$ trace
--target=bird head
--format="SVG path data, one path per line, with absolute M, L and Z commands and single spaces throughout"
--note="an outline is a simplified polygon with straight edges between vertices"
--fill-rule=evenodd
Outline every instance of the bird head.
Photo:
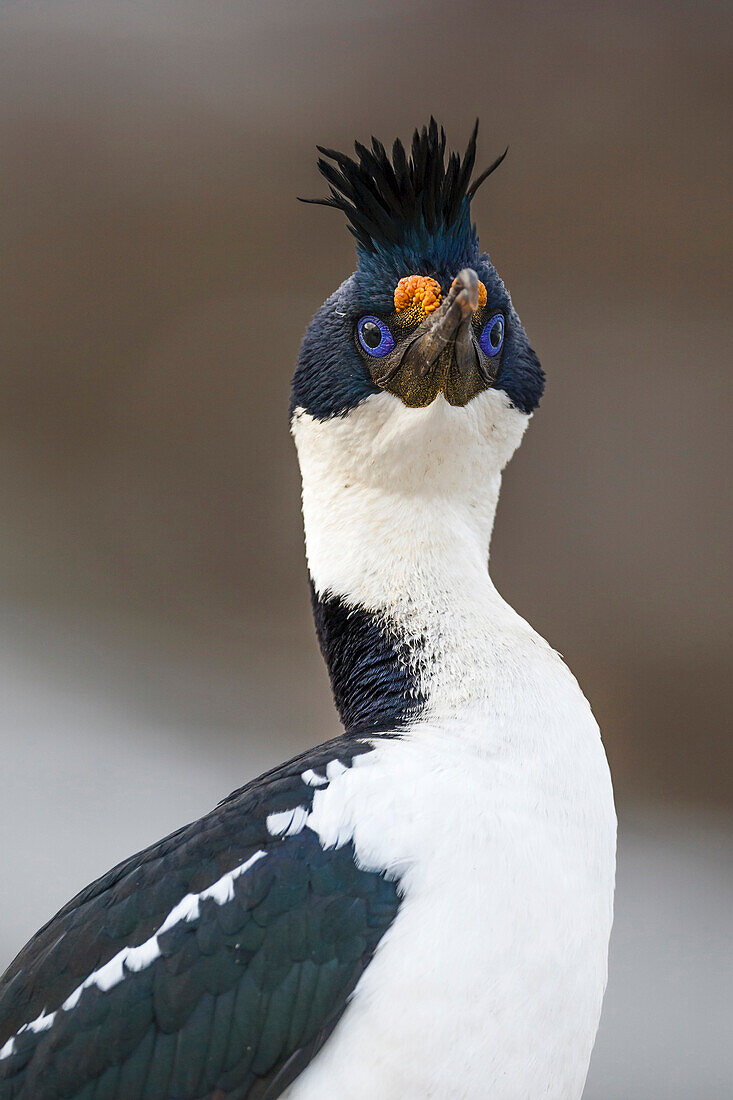
M 418 480 L 443 463 L 448 452 L 471 457 L 462 445 L 469 437 L 494 443 L 493 465 L 502 467 L 517 444 L 526 421 L 540 399 L 545 377 L 489 254 L 481 251 L 469 205 L 479 186 L 499 166 L 505 153 L 473 180 L 478 122 L 464 154 L 446 153 L 446 135 L 432 118 L 428 127 L 415 132 L 409 152 L 398 139 L 390 153 L 373 137 L 370 148 L 355 142 L 356 157 L 320 147 L 319 170 L 331 186 L 329 198 L 306 200 L 341 210 L 356 241 L 357 269 L 319 309 L 303 339 L 293 383 L 290 415 L 298 449 L 305 425 L 332 423 L 343 463 L 402 480 L 407 476 L 406 461 Z

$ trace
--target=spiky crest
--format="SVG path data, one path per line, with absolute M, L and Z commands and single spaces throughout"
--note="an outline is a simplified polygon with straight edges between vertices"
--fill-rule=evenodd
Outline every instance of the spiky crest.
M 477 189 L 505 158 L 507 149 L 471 183 L 471 177 L 476 159 L 477 120 L 463 157 L 452 151 L 445 160 L 446 139 L 444 130 L 432 116 L 429 125 L 414 133 L 409 158 L 399 138 L 393 144 L 391 160 L 382 143 L 372 136 L 371 149 L 355 141 L 356 159 L 335 150 L 317 147 L 322 156 L 318 161 L 318 168 L 329 184 L 330 198 L 300 200 L 341 210 L 345 213 L 358 247 L 368 252 L 375 252 L 401 245 L 416 233 L 432 237 L 448 230 L 471 233 L 469 205 Z

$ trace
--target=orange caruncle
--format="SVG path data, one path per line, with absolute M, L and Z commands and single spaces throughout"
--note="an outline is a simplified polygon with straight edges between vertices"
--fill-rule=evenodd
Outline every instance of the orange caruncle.
M 402 278 L 398 283 L 394 293 L 394 304 L 397 312 L 413 307 L 425 314 L 429 314 L 440 306 L 441 299 L 441 289 L 439 283 L 431 277 L 420 275 L 413 275 Z

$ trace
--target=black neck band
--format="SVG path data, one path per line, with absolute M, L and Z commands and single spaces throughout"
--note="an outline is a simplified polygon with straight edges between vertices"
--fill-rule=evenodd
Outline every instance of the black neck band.
M 360 732 L 397 730 L 418 714 L 426 702 L 419 687 L 415 662 L 411 660 L 407 645 L 380 617 L 359 607 L 351 607 L 337 596 L 317 597 L 311 582 L 313 613 L 320 647 L 328 668 L 335 702 L 346 731 Z

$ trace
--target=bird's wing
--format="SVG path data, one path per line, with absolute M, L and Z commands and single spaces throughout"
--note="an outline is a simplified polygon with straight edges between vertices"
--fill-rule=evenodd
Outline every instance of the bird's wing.
M 318 791 L 372 745 L 368 742 L 340 738 L 298 758 L 231 795 L 210 814 L 123 863 L 79 894 L 28 943 L 0 981 L 0 1100 L 141 1100 L 145 1098 L 275 1100 L 311 1061 L 336 1025 L 360 976 L 400 907 L 398 884 L 384 875 L 357 867 L 352 843 L 326 850 L 304 821 Z

